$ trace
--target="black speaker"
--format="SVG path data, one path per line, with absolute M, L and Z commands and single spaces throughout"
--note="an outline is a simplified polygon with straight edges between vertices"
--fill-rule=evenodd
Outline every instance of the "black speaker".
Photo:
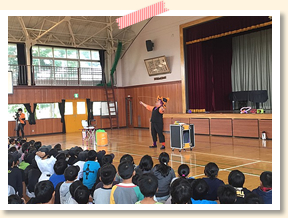
M 154 43 L 150 40 L 146 40 L 146 47 L 147 51 L 152 51 L 154 46 Z

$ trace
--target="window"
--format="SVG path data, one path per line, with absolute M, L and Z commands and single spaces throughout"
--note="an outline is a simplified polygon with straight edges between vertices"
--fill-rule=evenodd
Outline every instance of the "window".
M 85 68 L 91 68 L 91 62 L 85 61 L 81 61 L 80 63 L 80 67 Z
M 49 47 L 39 46 L 39 57 L 53 57 L 52 47 Z
M 67 61 L 65 60 L 55 60 L 54 63 L 56 67 L 67 67 Z
M 86 114 L 85 105 L 87 103 L 83 102 L 77 102 L 77 114 Z
M 80 50 L 80 59 L 85 59 L 83 60 L 87 59 L 85 60 L 91 60 L 90 50 Z
M 70 59 L 78 59 L 78 53 L 76 49 L 67 49 L 67 58 Z
M 67 66 L 70 67 L 78 68 L 78 61 L 67 61 Z
M 73 102 L 65 102 L 65 111 L 64 115 L 73 115 Z
M 39 57 L 39 47 L 37 46 L 33 46 L 32 49 L 32 56 L 35 57 Z
M 22 104 L 8 104 L 8 121 L 14 121 L 15 119 L 13 117 L 20 107 L 21 109 L 22 107 L 23 113 L 25 113 L 25 117 L 26 121 L 28 118 L 28 114 L 26 109 L 24 105 Z
M 96 116 L 109 116 L 109 114 L 107 102 L 93 102 L 93 115 Z M 114 104 L 113 102 L 109 102 L 110 106 L 111 115 L 116 115 L 115 108 L 114 109 Z M 117 102 L 115 102 L 116 104 L 116 109 L 117 107 Z
M 32 46 L 32 60 L 34 73 L 35 85 L 77 85 L 94 86 L 98 84 L 102 81 L 102 69 L 100 64 L 100 60 L 99 51 L 95 50 L 90 50 L 67 48 L 54 47 L 42 46 Z
M 54 118 L 61 118 L 60 112 L 59 109 L 58 103 L 38 103 L 36 109 L 36 119 Z
M 93 102 L 93 115 L 96 116 L 100 116 L 101 114 L 101 102 Z
M 66 58 L 64 59 L 68 58 L 66 56 L 66 49 L 64 48 L 54 48 L 54 57 L 57 58 Z
M 99 53 L 98 51 L 91 51 L 92 56 L 92 60 L 100 60 Z
M 8 44 L 8 65 L 18 65 L 17 52 L 17 48 L 16 44 Z

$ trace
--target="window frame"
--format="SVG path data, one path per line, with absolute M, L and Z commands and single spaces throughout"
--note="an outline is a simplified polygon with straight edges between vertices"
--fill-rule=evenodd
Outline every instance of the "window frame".
M 61 119 L 61 114 L 60 113 L 59 106 L 57 108 L 59 112 L 60 116 L 60 117 L 56 117 L 44 118 L 38 118 L 37 115 L 37 107 L 35 110 L 36 116 L 36 120 L 52 119 Z M 58 104 L 59 105 L 59 102 L 44 102 L 40 103 L 37 103 L 37 106 L 36 107 L 41 104 Z M 55 111 L 55 107 L 54 106 L 54 111 Z M 54 113 L 55 116 L 55 112 Z
M 107 107 L 107 114 L 103 115 L 103 109 L 102 104 L 106 104 L 104 103 L 108 104 L 107 103 L 106 101 L 93 101 L 92 105 L 94 102 L 98 102 L 102 103 L 99 105 L 101 105 L 100 110 L 100 115 L 94 115 L 94 104 L 93 107 L 93 116 L 106 117 L 110 116 L 109 115 L 108 106 Z M 111 111 L 112 113 L 114 112 L 115 114 L 111 114 L 111 116 L 115 116 L 116 114 L 116 113 L 118 110 L 118 103 L 119 102 L 115 101 L 116 107 L 116 111 Z M 110 101 L 110 103 L 114 103 L 115 102 Z
M 80 62 L 82 61 L 91 62 L 91 67 L 88 68 L 95 68 L 97 67 L 92 67 L 92 62 L 96 62 L 100 63 L 100 53 L 99 56 L 99 60 L 96 60 L 92 59 L 92 51 L 98 51 L 99 54 L 99 50 L 94 49 L 76 48 L 65 47 L 51 46 L 37 45 L 32 46 L 34 47 L 38 47 L 38 55 L 40 56 L 33 56 L 32 54 L 32 62 L 34 58 L 37 59 L 51 59 L 52 61 L 52 66 L 56 67 L 55 64 L 55 60 L 63 61 L 67 61 L 68 64 L 68 61 L 74 61 L 78 62 L 78 67 L 76 68 L 80 67 L 81 69 Z M 41 57 L 40 54 L 40 47 L 47 47 L 52 48 L 52 57 Z M 66 58 L 56 58 L 54 54 L 54 49 L 57 48 L 61 48 L 66 50 Z M 67 55 L 67 49 L 72 49 L 76 50 L 78 58 L 68 58 Z M 81 59 L 80 54 L 80 50 L 85 50 L 89 51 L 90 55 L 90 59 Z M 34 65 L 37 66 L 41 66 L 39 60 L 39 65 Z M 84 67 L 82 68 L 87 68 L 85 67 Z M 100 66 L 101 68 L 101 63 Z
M 18 66 L 18 60 L 17 49 L 17 44 L 15 43 L 8 43 L 8 48 L 9 50 L 9 45 L 12 45 L 16 47 L 16 55 L 14 55 L 8 54 L 8 61 L 8 65 L 15 66 L 15 65 L 15 64 L 9 64 L 9 58 L 15 58 L 17 61 L 15 62 L 17 62 L 16 66 L 17 64 Z M 6 52 L 8 53 L 8 51 Z

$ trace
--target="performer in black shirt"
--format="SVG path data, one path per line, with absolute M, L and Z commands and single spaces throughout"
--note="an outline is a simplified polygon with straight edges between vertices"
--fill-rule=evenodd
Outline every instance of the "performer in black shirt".
M 152 112 L 151 118 L 150 123 L 151 121 L 151 133 L 153 141 L 153 145 L 149 147 L 151 148 L 157 148 L 157 133 L 159 137 L 159 140 L 162 145 L 160 149 L 165 149 L 165 138 L 163 134 L 163 116 L 166 106 L 166 104 L 169 100 L 169 98 L 166 98 L 160 97 L 158 95 L 156 103 L 154 107 L 146 104 L 141 101 L 140 102 L 141 106 L 142 105 L 148 110 Z

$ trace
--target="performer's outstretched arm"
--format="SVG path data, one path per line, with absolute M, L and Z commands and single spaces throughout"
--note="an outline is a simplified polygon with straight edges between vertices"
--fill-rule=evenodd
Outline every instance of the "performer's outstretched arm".
M 144 106 L 147 110 L 152 111 L 154 107 L 146 104 L 141 101 L 140 100 L 140 104 Z

